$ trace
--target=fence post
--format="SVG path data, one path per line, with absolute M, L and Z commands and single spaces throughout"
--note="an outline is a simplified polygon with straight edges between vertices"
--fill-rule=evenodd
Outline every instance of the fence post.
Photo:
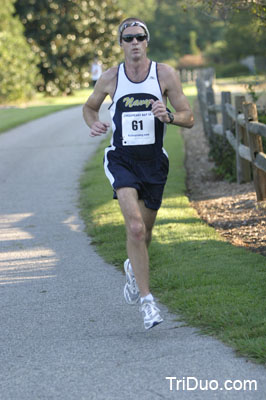
M 207 137 L 208 133 L 208 131 L 207 120 L 206 122 L 207 116 L 206 117 L 207 112 L 206 110 L 207 104 L 206 106 L 205 91 L 205 85 L 203 80 L 201 76 L 199 76 L 196 82 L 198 94 L 198 99 L 200 110 L 200 114 L 201 112 L 203 126 L 204 132 Z
M 212 137 L 213 135 L 212 126 L 217 124 L 217 120 L 216 111 L 214 110 L 210 110 L 209 111 L 208 106 L 215 106 L 215 98 L 213 88 L 211 83 L 207 88 L 206 91 L 207 112 L 208 114 L 208 133 L 209 137 Z
M 226 130 L 232 130 L 232 123 L 231 119 L 228 115 L 226 111 L 226 107 L 225 104 L 227 103 L 231 104 L 231 92 L 224 92 L 224 90 L 221 94 L 221 98 L 222 114 L 222 119 L 223 131 L 224 141 L 226 138 Z
M 258 122 L 258 116 L 257 111 L 256 104 L 252 103 L 244 103 L 244 113 L 245 117 L 246 129 L 248 136 L 250 152 L 252 162 L 253 176 L 254 184 L 257 197 L 257 201 L 261 201 L 266 200 L 266 173 L 263 171 L 257 168 L 254 164 L 255 159 L 258 152 L 263 152 L 262 138 L 260 136 L 250 133 L 248 129 L 248 123 L 251 121 Z
M 246 130 L 237 122 L 238 115 L 243 113 L 243 104 L 245 101 L 245 96 L 235 96 L 235 108 L 236 130 L 235 128 L 236 136 L 236 142 L 237 146 L 236 151 L 236 165 L 237 183 L 247 182 L 251 181 L 251 174 L 250 165 L 249 161 L 242 159 L 239 154 L 239 146 L 242 141 L 244 145 L 249 146 L 248 142 Z

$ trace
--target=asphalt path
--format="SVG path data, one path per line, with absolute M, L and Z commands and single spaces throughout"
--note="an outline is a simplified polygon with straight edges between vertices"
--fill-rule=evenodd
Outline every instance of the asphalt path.
M 144 330 L 142 318 L 136 306 L 128 306 L 123 299 L 124 274 L 105 262 L 97 254 L 85 232 L 78 210 L 79 179 L 86 161 L 95 151 L 100 139 L 91 138 L 81 115 L 81 107 L 74 107 L 32 122 L 0 135 L 0 366 L 0 400 L 115 400 L 136 399 L 145 400 L 168 399 L 266 399 L 265 368 L 236 356 L 233 350 L 211 337 L 200 335 L 198 331 L 181 323 L 160 304 L 165 322 L 149 331 Z M 102 107 L 102 118 L 107 119 L 107 104 Z M 247 381 L 252 381 L 250 390 Z

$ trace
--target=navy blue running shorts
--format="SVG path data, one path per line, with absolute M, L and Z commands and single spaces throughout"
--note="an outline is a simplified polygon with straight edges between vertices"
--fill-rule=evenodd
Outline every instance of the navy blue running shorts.
M 169 163 L 167 155 L 163 152 L 156 158 L 149 160 L 137 160 L 124 155 L 121 151 L 114 149 L 110 146 L 105 150 L 104 165 L 105 173 L 113 188 L 114 192 L 113 198 L 117 200 L 116 190 L 125 187 L 131 187 L 137 190 L 139 198 L 144 201 L 146 207 L 157 211 L 161 205 L 164 188 L 167 178 L 169 167 Z

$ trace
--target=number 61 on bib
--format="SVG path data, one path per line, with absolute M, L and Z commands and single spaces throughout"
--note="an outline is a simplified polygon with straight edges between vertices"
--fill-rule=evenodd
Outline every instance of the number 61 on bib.
M 126 112 L 122 113 L 122 130 L 123 144 L 124 146 L 137 145 L 147 145 L 155 143 L 155 119 L 153 113 L 150 111 L 141 111 L 137 112 Z

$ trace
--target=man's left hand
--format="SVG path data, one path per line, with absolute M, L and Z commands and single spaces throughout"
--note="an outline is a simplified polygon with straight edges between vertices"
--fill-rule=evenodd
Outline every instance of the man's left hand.
M 164 103 L 158 100 L 156 101 L 152 99 L 151 98 L 150 102 L 152 106 L 152 111 L 155 117 L 157 117 L 160 121 L 165 123 L 169 122 L 169 118 L 168 113 L 166 107 Z

